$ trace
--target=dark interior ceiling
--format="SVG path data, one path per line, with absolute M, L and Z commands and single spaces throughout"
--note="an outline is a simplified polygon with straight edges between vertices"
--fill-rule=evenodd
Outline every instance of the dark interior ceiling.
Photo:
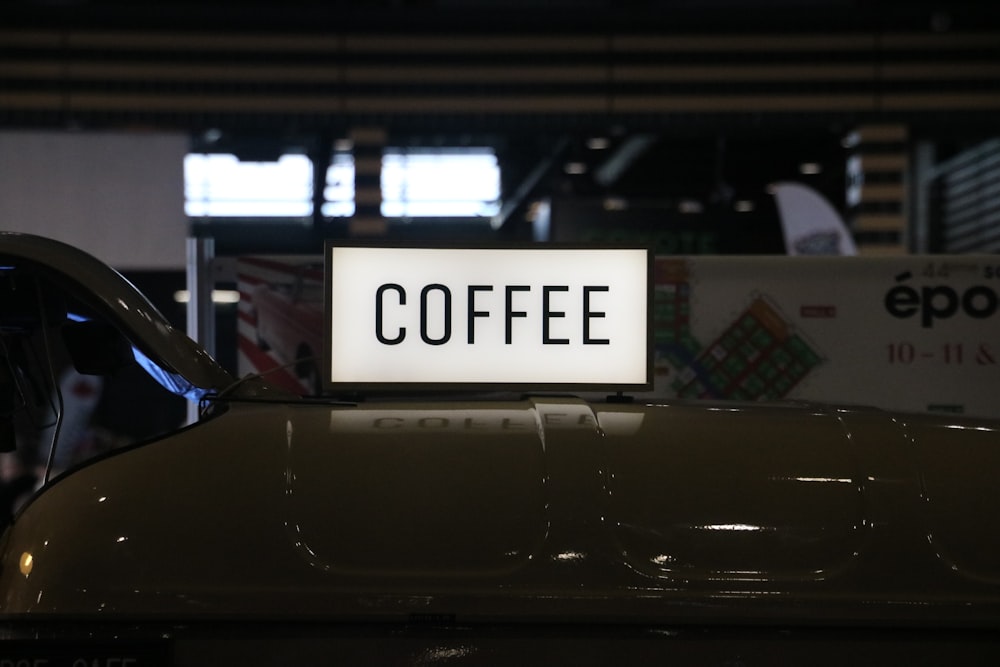
M 4 14 L 22 25 L 75 27 L 94 26 L 123 28 L 156 27 L 172 29 L 221 28 L 280 30 L 385 29 L 419 30 L 478 29 L 556 32 L 566 30 L 636 28 L 638 24 L 652 29 L 734 31 L 763 28 L 778 31 L 869 29 L 884 27 L 908 30 L 944 27 L 958 29 L 981 29 L 983 19 L 996 20 L 995 4 L 987 1 L 895 0 L 402 0 L 220 0 L 210 3 L 193 0 L 149 0 L 139 3 L 128 0 L 7 0 L 3 5 Z
M 256 0 L 203 3 L 192 0 L 4 0 L 0 12 L 0 125 L 141 125 L 264 130 L 267 136 L 304 130 L 337 132 L 359 124 L 376 124 L 407 137 L 454 127 L 454 133 L 578 130 L 653 129 L 662 134 L 774 129 L 876 120 L 942 129 L 956 122 L 993 125 L 1000 58 L 1000 3 L 983 1 L 935 2 L 928 0 L 444 0 Z

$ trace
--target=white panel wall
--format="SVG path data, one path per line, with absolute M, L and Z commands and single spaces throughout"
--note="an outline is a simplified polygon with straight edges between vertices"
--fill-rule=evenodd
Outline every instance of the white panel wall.
M 186 134 L 59 132 L 0 132 L 0 230 L 28 232 L 55 238 L 84 249 L 118 269 L 183 269 L 185 265 L 185 240 L 188 229 L 184 208 L 183 160 L 189 145 Z

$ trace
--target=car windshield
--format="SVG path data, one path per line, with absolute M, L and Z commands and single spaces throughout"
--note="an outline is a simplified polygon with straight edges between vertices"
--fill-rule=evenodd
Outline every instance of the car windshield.
M 186 420 L 186 402 L 182 395 L 193 388 L 176 375 L 159 367 L 93 306 L 76 293 L 47 278 L 43 272 L 7 264 L 0 271 L 0 473 L 0 512 L 6 517 L 25 496 L 65 470 L 106 452 L 177 429 Z

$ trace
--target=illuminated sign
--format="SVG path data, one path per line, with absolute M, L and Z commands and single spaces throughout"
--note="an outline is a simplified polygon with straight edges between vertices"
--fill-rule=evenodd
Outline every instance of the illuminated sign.
M 652 387 L 650 316 L 651 253 L 646 249 L 529 246 L 508 248 L 359 246 L 328 242 L 325 251 L 326 279 L 326 382 L 329 389 L 387 389 L 399 387 L 543 388 L 589 387 L 615 390 Z

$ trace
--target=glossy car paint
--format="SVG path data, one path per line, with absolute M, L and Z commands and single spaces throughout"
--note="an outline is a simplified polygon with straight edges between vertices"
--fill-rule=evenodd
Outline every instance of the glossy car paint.
M 554 656 L 579 664 L 638 663 L 669 658 L 685 664 L 729 664 L 746 659 L 810 659 L 813 664 L 946 655 L 967 662 L 1000 654 L 1000 545 L 998 541 L 1000 438 L 997 422 L 802 404 L 603 402 L 558 395 L 449 400 L 374 400 L 360 404 L 294 399 L 255 380 L 236 382 L 207 355 L 188 358 L 189 346 L 115 274 L 61 245 L 0 235 L 0 256 L 46 263 L 75 286 L 96 290 L 111 316 L 164 364 L 219 394 L 199 422 L 166 437 L 124 448 L 65 472 L 34 497 L 0 538 L 0 638 L 15 639 L 9 656 L 39 656 L 39 637 L 87 644 L 137 637 L 156 652 L 164 641 L 175 664 L 285 664 L 291 655 L 318 665 L 333 651 L 361 662 L 386 658 L 397 664 L 551 663 Z
M 1000 567 L 994 540 L 981 537 L 999 495 L 985 486 L 986 472 L 966 480 L 965 493 L 938 491 L 938 463 L 959 448 L 973 450 L 984 471 L 1000 463 L 995 430 L 978 422 L 951 422 L 946 428 L 919 417 L 906 422 L 870 410 L 825 411 L 805 406 L 750 406 L 592 405 L 570 398 L 535 398 L 511 403 L 409 403 L 359 407 L 285 404 L 232 405 L 224 414 L 158 442 L 115 454 L 63 477 L 33 501 L 4 538 L 0 580 L 5 614 L 195 617 L 405 619 L 418 612 L 466 620 L 505 619 L 669 621 L 716 620 L 962 623 L 1000 622 Z

